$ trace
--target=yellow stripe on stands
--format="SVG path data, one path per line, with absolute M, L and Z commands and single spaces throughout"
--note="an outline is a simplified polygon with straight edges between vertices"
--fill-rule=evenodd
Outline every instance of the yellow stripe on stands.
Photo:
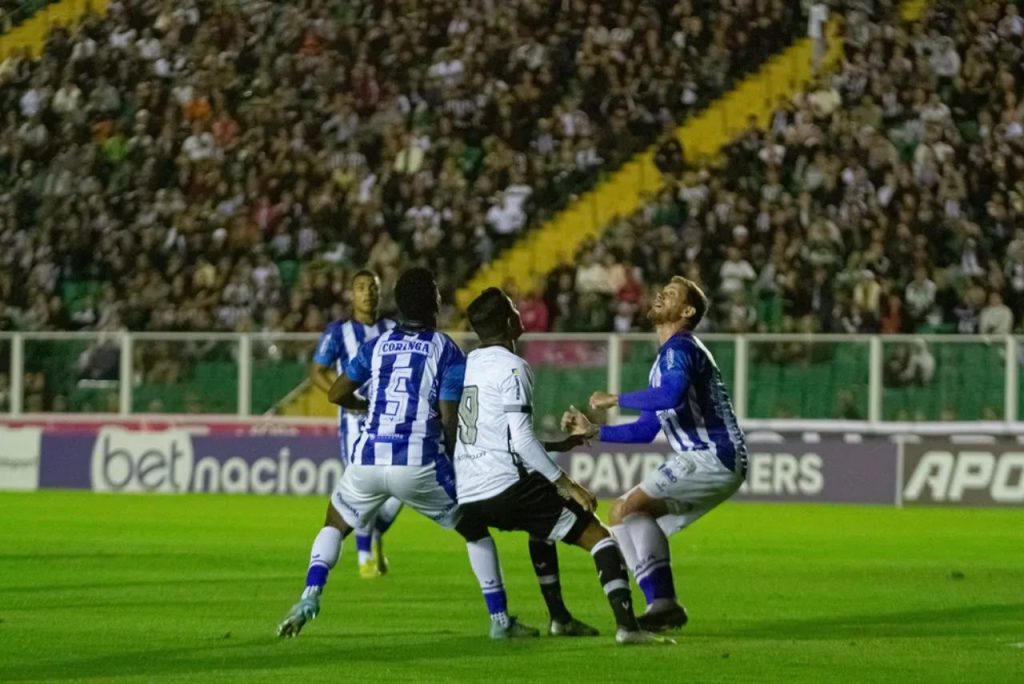
M 540 276 L 544 276 L 560 264 L 571 263 L 577 249 L 587 238 L 596 237 L 618 216 L 627 216 L 638 210 L 645 199 L 660 188 L 660 175 L 653 162 L 654 146 L 639 154 L 600 184 L 571 203 L 569 207 L 535 230 L 529 233 L 491 264 L 481 269 L 456 295 L 457 304 L 462 311 L 477 294 L 488 287 L 512 283 L 522 291 L 529 291 Z M 793 97 L 812 79 L 812 40 L 805 38 L 797 41 L 782 53 L 772 58 L 756 73 L 742 81 L 737 87 L 713 103 L 702 113 L 687 120 L 676 132 L 688 160 L 704 160 L 714 156 L 744 128 L 753 116 L 761 126 L 767 125 L 777 102 Z M 834 17 L 829 24 L 829 49 L 822 62 L 822 71 L 831 71 L 841 58 L 843 44 L 837 32 L 838 22 Z M 929 4 L 928 0 L 908 0 L 900 6 L 900 17 L 906 21 L 920 21 Z
M 545 276 L 561 263 L 571 263 L 578 248 L 585 239 L 599 236 L 615 216 L 627 216 L 638 210 L 644 200 L 661 187 L 660 173 L 653 163 L 654 150 L 653 146 L 637 155 L 595 188 L 575 200 L 563 211 L 524 237 L 492 264 L 478 272 L 455 296 L 461 311 L 484 289 L 512 282 L 522 291 L 530 290 L 537 277 Z M 687 120 L 676 132 L 688 160 L 705 160 L 718 156 L 723 147 L 745 128 L 753 116 L 762 128 L 767 125 L 778 101 L 793 97 L 809 83 L 813 75 L 812 63 L 813 45 L 809 39 L 801 39 L 780 54 L 772 58 L 755 74 L 747 78 L 700 114 Z M 294 394 L 277 409 L 284 415 L 313 416 L 334 416 L 337 410 L 322 393 L 311 386 Z M 821 72 L 831 72 L 840 61 L 843 45 L 837 31 L 838 23 L 834 18 L 829 24 L 829 49 L 822 59 Z M 907 21 L 918 21 L 923 15 L 929 0 L 909 0 L 900 7 L 900 16 Z
M 653 162 L 654 146 L 636 156 L 595 188 L 577 199 L 551 220 L 529 233 L 490 265 L 482 269 L 457 294 L 457 304 L 462 310 L 483 289 L 512 282 L 521 290 L 529 290 L 537 278 L 545 275 L 562 263 L 570 263 L 583 240 L 598 236 L 615 217 L 630 215 L 639 209 L 643 200 L 661 187 L 660 174 Z M 782 99 L 792 97 L 812 79 L 812 46 L 810 39 L 801 39 L 780 54 L 770 59 L 759 71 L 747 78 L 701 113 L 687 120 L 676 132 L 688 160 L 703 160 L 714 156 L 746 126 L 753 116 L 761 126 L 766 125 L 777 103 Z M 835 64 L 841 54 L 842 42 L 835 38 L 837 22 L 830 23 L 831 47 L 823 61 L 823 69 Z
M 900 8 L 900 13 L 902 20 L 910 22 L 915 22 L 921 19 L 929 3 L 928 0 L 907 0 Z
M 19 26 L 0 36 L 0 61 L 26 48 L 32 57 L 38 57 L 50 31 L 55 25 L 72 26 L 88 9 L 100 14 L 106 13 L 109 0 L 63 0 L 60 2 L 47 5 L 36 12 Z

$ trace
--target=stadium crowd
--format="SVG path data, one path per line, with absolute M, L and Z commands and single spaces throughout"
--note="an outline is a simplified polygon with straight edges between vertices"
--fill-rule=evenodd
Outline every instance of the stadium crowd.
M 113 0 L 106 16 L 87 16 L 78 26 L 52 31 L 40 61 L 17 53 L 0 64 L 0 329 L 264 330 L 317 331 L 344 311 L 345 275 L 366 264 L 392 283 L 399 269 L 417 262 L 436 269 L 446 295 L 524 230 L 705 102 L 789 41 L 801 18 L 788 2 L 687 0 L 588 2 L 581 0 L 458 0 L 246 2 Z
M 1024 310 L 1024 114 L 1020 101 L 1024 79 L 1024 23 L 1018 2 L 950 2 L 935 2 L 922 23 L 902 25 L 882 6 L 872 15 L 858 8 L 846 13 L 845 52 L 838 74 L 818 80 L 792 101 L 780 102 L 767 129 L 752 123 L 718 161 L 666 175 L 666 186 L 636 214 L 617 221 L 600 241 L 582 247 L 575 268 L 564 269 L 526 299 L 544 309 L 556 328 L 578 330 L 630 330 L 643 323 L 637 304 L 645 288 L 680 270 L 706 285 L 717 304 L 706 325 L 717 331 L 869 333 L 933 332 L 1002 333 L 1021 330 Z

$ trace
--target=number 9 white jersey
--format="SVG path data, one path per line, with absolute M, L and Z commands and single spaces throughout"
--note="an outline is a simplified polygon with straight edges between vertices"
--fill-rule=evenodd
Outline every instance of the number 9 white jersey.
M 514 484 L 529 470 L 512 446 L 508 414 L 530 414 L 532 410 L 533 375 L 529 366 L 523 359 L 504 347 L 490 346 L 475 350 L 468 355 L 463 391 L 459 412 L 459 430 L 454 459 L 458 502 L 468 502 L 492 498 Z

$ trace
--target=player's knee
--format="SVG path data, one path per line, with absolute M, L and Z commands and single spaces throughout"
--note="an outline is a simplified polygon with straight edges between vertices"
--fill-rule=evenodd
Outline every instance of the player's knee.
M 602 540 L 611 536 L 610 532 L 601 523 L 595 519 L 585 528 L 582 531 L 577 539 L 571 543 L 584 549 L 589 551 Z
M 342 533 L 343 537 L 347 536 L 351 532 L 352 528 L 347 524 L 342 516 L 333 505 L 334 504 L 329 503 L 327 509 L 324 525 L 336 528 Z

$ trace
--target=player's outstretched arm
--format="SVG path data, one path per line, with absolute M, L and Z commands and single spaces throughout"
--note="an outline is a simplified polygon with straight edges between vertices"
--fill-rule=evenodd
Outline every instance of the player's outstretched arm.
M 587 443 L 586 437 L 582 435 L 568 435 L 565 439 L 558 441 L 547 441 L 543 442 L 544 451 L 562 453 L 567 452 L 577 447 Z
M 367 400 L 356 395 L 356 391 L 361 387 L 362 383 L 356 381 L 350 378 L 345 374 L 341 374 L 334 382 L 331 386 L 328 392 L 328 398 L 330 402 L 339 405 L 348 410 L 361 411 L 366 411 L 369 405 Z
M 603 442 L 620 443 L 649 443 L 655 438 L 661 428 L 655 412 L 651 411 L 643 411 L 638 419 L 632 423 L 617 426 L 605 425 L 598 426 L 593 423 L 574 406 L 570 406 L 569 410 L 563 415 L 562 424 L 563 429 L 572 435 L 580 435 L 587 439 L 598 439 Z
M 652 387 L 645 390 L 617 395 L 604 392 L 595 392 L 590 398 L 590 407 L 595 410 L 612 408 L 616 406 L 630 410 L 653 411 L 672 409 L 679 405 L 688 387 L 688 382 L 684 374 L 672 374 L 664 377 L 659 387 Z

